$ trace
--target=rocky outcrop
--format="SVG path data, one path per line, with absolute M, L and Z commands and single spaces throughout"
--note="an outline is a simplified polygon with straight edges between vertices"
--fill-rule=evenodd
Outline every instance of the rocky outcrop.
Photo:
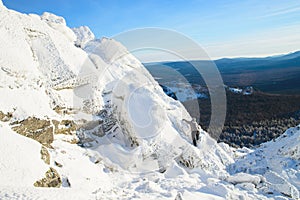
M 76 135 L 76 131 L 78 127 L 76 123 L 74 121 L 70 120 L 63 120 L 59 121 L 55 120 L 49 120 L 41 119 L 34 117 L 30 117 L 22 121 L 17 121 L 12 123 L 13 128 L 12 129 L 18 133 L 24 136 L 28 137 L 37 141 L 49 148 L 54 139 L 54 135 L 53 134 Z M 72 140 L 71 143 L 76 143 L 79 141 L 77 140 Z
M 78 127 L 77 126 L 75 122 L 71 120 L 62 120 L 60 121 L 54 120 L 52 121 L 55 127 L 55 132 L 53 133 L 58 134 L 72 135 L 76 134 L 76 131 Z
M 39 142 L 49 148 L 54 139 L 53 134 L 53 128 L 49 120 L 39 119 L 34 117 L 30 117 L 22 121 L 17 121 L 10 124 L 14 127 L 11 128 L 16 132 L 22 135 L 30 138 L 35 140 Z
M 46 147 L 42 146 L 40 153 L 41 153 L 41 158 L 45 163 L 49 165 L 50 163 L 50 155 Z
M 6 113 L 6 114 L 1 111 L 0 112 L 0 121 L 6 122 L 10 120 L 12 118 L 12 114 L 10 113 Z
M 61 187 L 62 183 L 61 178 L 57 171 L 54 168 L 50 167 L 50 168 L 45 174 L 45 178 L 42 178 L 42 179 L 35 182 L 34 185 L 36 187 L 57 187 L 57 188 Z

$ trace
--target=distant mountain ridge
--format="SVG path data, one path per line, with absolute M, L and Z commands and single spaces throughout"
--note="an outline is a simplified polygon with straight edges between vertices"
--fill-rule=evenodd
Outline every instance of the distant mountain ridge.
M 225 84 L 229 86 L 238 87 L 253 86 L 257 89 L 267 93 L 286 94 L 300 94 L 300 50 L 289 54 L 275 56 L 271 56 L 263 58 L 224 58 L 213 61 L 216 65 L 219 70 Z M 190 83 L 195 84 L 205 85 L 205 83 L 194 66 L 188 61 L 178 61 L 174 62 L 165 62 L 153 64 L 144 64 L 153 76 L 160 78 L 159 82 L 172 80 L 169 74 L 163 72 L 160 67 L 167 66 L 181 73 Z M 197 61 L 193 61 L 193 65 L 201 67 L 205 66 L 207 63 L 212 61 L 206 61 L 201 60 Z
M 269 56 L 261 57 L 239 57 L 231 58 L 225 57 L 217 59 L 213 60 L 215 61 L 226 60 L 249 60 L 258 59 L 256 60 L 263 59 L 275 59 L 279 58 L 277 59 L 291 58 L 300 57 L 300 50 L 296 50 L 298 51 L 289 52 L 291 53 L 277 54 Z
M 298 51 L 291 53 L 282 55 L 272 56 L 261 58 L 224 58 L 216 60 L 215 61 L 216 64 L 220 70 L 221 70 L 228 67 L 232 68 L 237 67 L 241 68 L 246 67 L 249 69 L 273 68 L 291 67 L 300 66 L 300 51 Z

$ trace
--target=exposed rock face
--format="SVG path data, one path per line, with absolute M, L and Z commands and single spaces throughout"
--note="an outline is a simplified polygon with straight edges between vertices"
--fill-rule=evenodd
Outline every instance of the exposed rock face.
M 57 188 L 61 187 L 62 183 L 61 178 L 57 171 L 54 168 L 50 167 L 50 168 L 45 174 L 46 177 L 41 179 L 41 180 L 36 181 L 34 184 L 35 187 L 57 187 Z
M 11 123 L 13 130 L 20 134 L 24 136 L 35 140 L 45 146 L 41 151 L 42 159 L 46 162 L 44 159 L 47 150 L 45 147 L 51 147 L 51 144 L 54 140 L 54 134 L 63 134 L 67 136 L 64 140 L 72 144 L 78 144 L 79 140 L 76 135 L 76 131 L 77 131 L 79 127 L 74 121 L 70 120 L 63 120 L 59 121 L 55 120 L 47 120 L 41 119 L 34 117 L 30 117 L 22 121 L 18 121 Z M 2 116 L 4 119 L 9 117 L 9 114 L 5 115 L 0 112 L 0 120 Z
M 61 121 L 53 120 L 53 123 L 55 127 L 55 132 L 53 133 L 57 134 L 61 134 L 70 135 L 76 134 L 76 131 L 78 127 L 74 121 L 70 120 L 63 120 Z
M 6 122 L 10 120 L 12 116 L 12 114 L 10 113 L 6 113 L 6 114 L 0 111 L 0 121 Z
M 64 115 L 75 114 L 76 112 L 77 111 L 71 108 L 69 108 L 57 106 L 54 108 L 53 109 L 56 113 L 60 115 Z
M 63 165 L 56 161 L 54 161 L 54 163 L 56 166 L 61 168 L 62 166 L 63 168 Z
M 47 149 L 45 148 L 47 147 L 42 146 L 40 153 L 41 153 L 41 158 L 45 163 L 49 165 L 50 163 L 50 155 Z
M 34 117 L 30 117 L 26 119 L 25 120 L 12 123 L 12 125 L 16 125 L 11 128 L 18 133 L 22 135 L 30 138 L 35 140 L 48 147 L 50 147 L 50 145 L 53 141 L 54 140 L 53 135 L 53 128 L 48 120 L 39 119 Z

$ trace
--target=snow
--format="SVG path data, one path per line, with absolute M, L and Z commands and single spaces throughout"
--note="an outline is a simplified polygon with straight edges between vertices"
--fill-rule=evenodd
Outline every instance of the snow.
M 68 40 L 72 42 L 76 40 L 76 36 L 72 30 L 66 26 L 66 22 L 64 18 L 59 16 L 57 16 L 51 13 L 45 12 L 41 17 L 42 20 L 46 22 L 49 26 L 63 34 Z
M 239 88 L 230 88 L 229 86 L 229 90 L 234 93 L 238 94 L 243 92 L 243 90 Z
M 166 178 L 175 178 L 175 177 L 187 175 L 186 171 L 181 167 L 180 167 L 174 160 L 171 166 L 171 167 L 168 168 L 164 174 Z
M 257 149 L 238 160 L 229 168 L 232 173 L 243 172 L 253 174 L 258 174 L 265 177 L 266 181 L 269 185 L 265 189 L 272 192 L 277 193 L 282 193 L 292 197 L 294 200 L 299 198 L 300 183 L 299 178 L 299 160 L 300 134 L 299 127 L 289 129 L 275 141 L 271 141 L 263 144 Z
M 227 178 L 227 181 L 233 184 L 247 183 L 251 183 L 256 186 L 261 182 L 262 182 L 262 181 L 261 177 L 248 174 L 243 173 L 240 173 L 236 174 Z
M 33 187 L 33 183 L 38 180 L 44 177 L 45 172 L 50 169 L 41 159 L 40 151 L 41 149 L 41 145 L 35 141 L 20 135 L 12 131 L 7 124 L 0 123 L 0 150 L 1 154 L 0 159 L 0 177 L 1 175 L 0 189 L 2 186 L 19 187 Z
M 67 177 L 71 185 L 72 189 L 83 189 L 87 191 L 93 192 L 100 187 L 104 190 L 112 187 L 112 182 L 110 179 L 109 175 L 102 170 L 105 168 L 102 164 L 97 165 L 90 161 L 90 160 L 94 155 L 85 149 L 81 148 L 78 146 L 70 144 L 70 143 L 59 140 L 55 140 L 53 144 L 55 151 L 51 151 L 52 155 L 56 162 L 60 163 L 64 167 L 60 168 L 57 168 L 58 172 L 64 177 Z
M 4 88 L 2 89 L 1 90 L 1 100 L 0 109 L 6 113 L 9 112 L 13 112 L 13 116 L 14 116 L 13 120 L 19 120 L 17 121 L 27 118 L 29 113 L 34 116 L 43 118 L 46 116 L 56 116 L 56 113 L 50 108 L 49 107 L 49 98 L 46 94 L 45 92 L 41 92 L 41 90 L 34 90 L 22 88 L 17 88 L 12 90 L 8 88 Z M 21 95 L 22 99 L 19 99 Z
M 231 92 L 236 94 L 251 95 L 253 94 L 254 90 L 252 86 L 248 86 L 242 89 L 241 88 L 237 88 L 225 86 L 225 88 L 226 88 Z
M 106 38 L 105 37 L 100 40 L 94 40 L 89 42 L 84 49 L 85 49 L 85 51 L 89 53 L 93 53 L 100 56 L 106 63 L 110 64 L 119 59 L 122 59 L 122 57 L 128 54 L 129 54 L 126 48 L 118 42 L 112 39 Z
M 83 48 L 85 47 L 86 46 L 84 45 L 90 41 L 95 39 L 95 37 L 93 33 L 89 28 L 90 27 L 85 26 L 81 26 L 77 28 L 72 28 L 73 31 L 77 37 L 76 43 L 75 44 L 80 47 Z
M 5 9 L 6 8 L 3 4 L 2 0 L 0 0 L 0 9 Z
M 189 127 L 183 120 L 192 118 L 180 102 L 176 101 L 164 94 L 163 90 L 141 63 L 120 43 L 112 39 L 96 39 L 87 27 L 70 30 L 63 18 L 46 12 L 42 16 L 21 14 L 17 12 L 1 8 L 0 19 L 0 95 L 0 111 L 4 113 L 11 112 L 13 117 L 7 122 L 0 122 L 0 199 L 54 199 L 58 196 L 62 199 L 171 199 L 177 198 L 190 199 L 257 199 L 280 198 L 287 194 L 297 200 L 299 187 L 299 130 L 293 128 L 276 141 L 264 144 L 264 146 L 255 150 L 241 149 L 234 149 L 225 144 L 219 144 L 201 129 L 198 147 L 192 146 Z M 20 135 L 11 130 L 11 122 L 28 118 L 32 116 L 49 120 L 54 129 L 53 120 L 71 120 L 81 125 L 76 135 L 54 135 L 54 141 L 48 149 L 51 158 L 49 166 L 43 162 L 40 155 L 41 145 L 35 141 Z M 49 167 L 55 168 L 62 178 L 63 184 L 62 188 L 36 188 L 32 186 L 35 181 L 43 178 Z M 70 110 L 68 112 L 58 113 L 53 110 L 58 107 Z M 75 145 L 72 141 L 79 139 L 80 143 Z M 268 194 L 271 190 L 275 195 Z
M 192 100 L 200 98 L 208 98 L 208 96 L 203 92 L 198 91 L 201 90 L 201 86 L 199 86 L 196 88 L 192 88 L 190 84 L 186 81 L 185 80 L 181 80 L 180 83 L 179 83 L 175 81 L 167 82 L 163 82 L 162 85 L 170 89 L 169 93 L 171 92 L 175 93 L 175 94 L 177 98 L 180 102 L 184 102 L 190 100 Z

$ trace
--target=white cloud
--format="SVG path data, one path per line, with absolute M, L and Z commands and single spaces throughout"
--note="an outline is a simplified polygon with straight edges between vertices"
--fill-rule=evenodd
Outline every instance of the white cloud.
M 258 17 L 260 18 L 275 17 L 273 16 L 285 15 L 293 13 L 300 11 L 300 5 L 296 6 L 294 6 L 282 9 L 275 10 L 270 12 L 265 15 Z

